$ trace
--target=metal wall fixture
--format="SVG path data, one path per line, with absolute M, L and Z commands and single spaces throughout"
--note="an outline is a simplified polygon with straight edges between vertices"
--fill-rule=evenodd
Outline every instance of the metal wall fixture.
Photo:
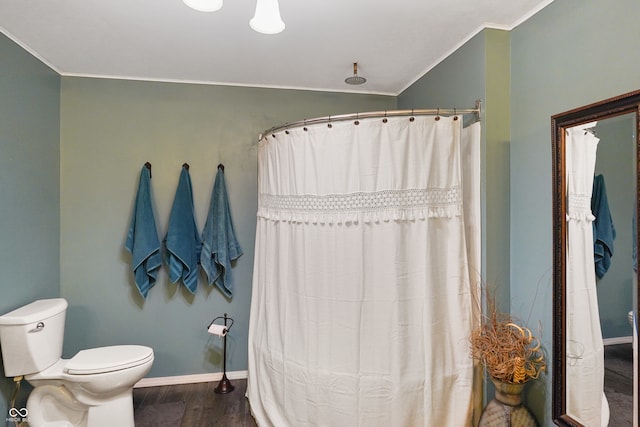
M 381 118 L 383 123 L 387 123 L 389 117 L 399 117 L 408 116 L 410 121 L 414 121 L 414 116 L 425 115 L 435 115 L 435 120 L 439 120 L 439 115 L 458 115 L 473 114 L 476 121 L 481 121 L 482 104 L 482 100 L 476 100 L 474 108 L 442 108 L 422 109 L 392 110 L 363 112 L 321 117 L 310 119 L 306 119 L 273 127 L 260 133 L 257 140 L 259 141 L 268 136 L 275 138 L 277 133 L 285 130 L 285 134 L 289 134 L 289 130 L 301 127 L 304 131 L 308 131 L 308 126 L 322 124 L 326 124 L 331 128 L 333 123 L 354 120 L 354 124 L 359 124 L 360 120 L 374 118 Z
M 352 85 L 360 85 L 365 83 L 367 79 L 361 76 L 358 76 L 357 71 L 357 62 L 353 62 L 353 76 L 348 77 L 345 79 L 345 83 Z
M 257 0 L 256 8 L 254 16 L 249 22 L 250 27 L 257 32 L 265 34 L 276 34 L 282 32 L 285 28 L 285 24 L 282 20 L 280 14 L 278 0 Z M 222 8 L 223 4 L 223 0 L 182 0 L 186 5 L 195 10 L 203 12 L 214 12 Z

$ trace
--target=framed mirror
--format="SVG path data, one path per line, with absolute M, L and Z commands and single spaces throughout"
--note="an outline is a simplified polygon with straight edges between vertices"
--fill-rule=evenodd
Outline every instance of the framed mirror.
M 640 156 L 638 130 L 640 122 L 640 91 L 636 91 L 552 116 L 553 196 L 553 420 L 559 426 L 592 427 L 623 425 L 638 426 L 638 349 L 637 342 L 638 284 L 637 251 L 639 239 L 637 223 Z

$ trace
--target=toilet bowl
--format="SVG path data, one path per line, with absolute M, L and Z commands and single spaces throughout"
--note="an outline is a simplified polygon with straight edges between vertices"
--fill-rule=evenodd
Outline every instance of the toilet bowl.
M 31 427 L 134 427 L 132 391 L 133 385 L 148 373 L 153 363 L 154 355 L 152 348 L 138 345 L 119 345 L 82 350 L 70 359 L 61 359 L 62 341 L 67 304 L 63 298 L 39 300 L 4 315 L 0 317 L 0 344 L 3 356 L 5 375 L 9 377 L 22 375 L 34 388 L 27 401 L 28 421 Z
M 25 376 L 26 380 L 35 387 L 27 402 L 30 425 L 34 426 L 43 425 L 60 420 L 60 415 L 45 409 L 57 404 L 61 407 L 55 411 L 67 408 L 72 411 L 62 411 L 71 414 L 75 420 L 84 412 L 86 417 L 86 424 L 82 424 L 82 419 L 71 426 L 103 427 L 114 426 L 134 426 L 133 417 L 132 392 L 133 385 L 148 373 L 153 362 L 153 353 L 150 348 L 142 346 L 111 346 L 79 351 L 72 359 L 61 359 L 52 366 L 41 372 Z

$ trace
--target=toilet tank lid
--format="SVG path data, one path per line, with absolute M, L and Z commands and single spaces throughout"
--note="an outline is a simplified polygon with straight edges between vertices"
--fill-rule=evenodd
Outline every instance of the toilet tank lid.
M 10 312 L 0 316 L 0 325 L 25 325 L 46 319 L 62 312 L 67 308 L 68 304 L 66 300 L 62 298 L 54 298 L 52 299 L 47 299 L 37 300 L 22 307 L 16 309 Z

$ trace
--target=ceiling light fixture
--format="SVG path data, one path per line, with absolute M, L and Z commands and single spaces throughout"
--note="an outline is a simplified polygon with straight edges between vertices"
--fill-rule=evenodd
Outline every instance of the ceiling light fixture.
M 352 85 L 358 85 L 363 84 L 367 81 L 366 80 L 365 78 L 357 75 L 357 62 L 353 62 L 353 71 L 354 75 L 346 78 L 345 83 Z
M 223 4 L 223 0 L 182 0 L 186 5 L 195 10 L 205 12 L 213 12 L 218 10 L 222 8 Z
M 278 0 L 257 0 L 256 8 L 254 16 L 249 23 L 251 28 L 258 32 L 265 34 L 276 34 L 282 32 L 285 28 L 285 24 L 282 20 L 280 14 Z M 195 10 L 205 12 L 213 12 L 222 8 L 223 4 L 223 0 L 182 0 L 186 5 Z
M 282 20 L 280 14 L 278 0 L 257 0 L 255 15 L 250 21 L 251 28 L 258 32 L 265 34 L 276 34 L 282 32 L 285 28 L 285 24 Z

